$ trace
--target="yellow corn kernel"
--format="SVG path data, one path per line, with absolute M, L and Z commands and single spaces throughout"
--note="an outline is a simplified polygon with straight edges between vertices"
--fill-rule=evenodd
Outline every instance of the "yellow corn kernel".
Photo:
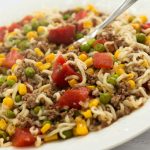
M 128 82 L 132 90 L 133 89 L 134 89 L 136 85 L 135 82 L 136 81 L 130 80 Z
M 128 75 L 128 79 L 133 79 L 134 78 L 134 74 L 133 73 L 129 73 Z
M 43 26 L 39 26 L 37 30 L 38 34 L 43 34 L 45 31 L 45 27 Z
M 16 47 L 13 47 L 9 50 L 14 50 L 19 51 L 20 49 Z
M 18 34 L 15 32 L 11 32 L 7 34 L 8 39 L 10 37 L 16 36 Z
M 88 89 L 93 90 L 95 89 L 95 86 L 93 85 L 89 85 L 91 86 L 87 86 Z
M 91 56 L 90 58 L 89 58 L 85 61 L 83 62 L 85 63 L 87 67 L 89 67 L 93 65 L 93 60 Z
M 27 89 L 26 85 L 21 83 L 20 85 L 19 83 L 18 90 L 19 94 L 21 95 L 25 95 L 27 93 Z
M 86 119 L 91 118 L 92 117 L 92 113 L 90 109 L 88 110 L 87 110 L 81 113 Z
M 150 36 L 147 36 L 146 39 L 146 44 L 149 45 L 150 45 Z
M 5 58 L 5 54 L 1 53 L 0 56 L 0 58 Z
M 36 18 L 34 19 L 40 19 L 45 17 L 45 13 L 43 12 L 36 12 L 34 17 Z
M 15 132 L 15 126 L 12 124 L 10 124 L 8 125 L 6 130 L 9 135 L 12 136 Z
M 2 130 L 6 130 L 7 126 L 7 124 L 5 120 L 4 119 L 0 119 L 0 129 Z
M 9 97 L 6 97 L 3 99 L 3 103 L 1 103 L 5 106 L 10 109 L 13 107 L 14 103 L 13 99 Z
M 85 54 L 81 54 L 81 56 L 80 54 L 78 58 L 82 61 L 84 61 L 88 59 L 88 56 Z
M 0 58 L 0 66 L 2 66 L 3 62 L 5 59 L 6 58 Z
M 51 53 L 45 57 L 46 62 L 48 63 L 52 63 L 55 58 L 55 54 L 53 53 Z
M 27 33 L 27 37 L 29 40 L 34 39 L 35 39 L 39 36 L 38 35 L 36 31 L 31 31 Z
M 38 48 L 35 48 L 34 50 L 36 54 L 36 55 L 40 57 L 40 56 L 44 56 L 43 52 Z
M 87 10 L 94 12 L 96 15 L 98 13 L 97 9 L 91 4 L 90 3 L 87 7 Z
M 68 48 L 69 51 L 71 51 L 75 49 L 76 48 L 72 45 L 71 44 Z
M 143 22 L 143 24 L 147 22 L 148 20 L 147 16 L 144 15 L 139 17 L 141 21 L 142 24 Z
M 78 122 L 76 126 L 73 130 L 73 134 L 76 136 L 80 136 L 87 135 L 88 134 L 88 130 L 85 120 L 82 119 L 82 120 Z
M 35 65 L 36 67 L 40 69 L 40 67 L 44 64 L 41 62 L 37 62 Z
M 132 23 L 132 26 L 135 30 L 140 31 L 141 27 L 139 23 Z
M 68 82 L 71 87 L 75 87 L 75 86 L 78 82 L 74 79 L 70 80 Z
M 14 75 L 9 75 L 8 77 L 7 75 L 7 80 L 15 80 L 13 81 L 17 82 L 17 77 Z
M 50 68 L 51 67 L 51 63 L 46 63 L 41 66 L 40 67 L 41 72 L 42 70 L 46 70 Z
M 115 72 L 117 73 L 115 74 L 121 75 L 125 73 L 125 70 L 121 68 L 116 68 Z
M 147 67 L 149 67 L 149 64 L 147 60 L 145 58 L 142 64 L 142 66 Z
M 120 50 L 117 50 L 114 55 L 114 58 L 117 59 L 118 59 L 120 54 Z
M 83 23 L 83 27 L 84 29 L 93 27 L 93 22 L 91 21 L 86 21 Z
M 89 106 L 90 108 L 94 106 L 95 106 L 95 107 L 99 105 L 99 103 L 100 103 L 98 99 L 93 99 L 89 102 Z
M 14 69 L 19 65 L 15 64 L 11 67 L 12 72 L 13 70 L 14 72 Z
M 90 75 L 94 75 L 94 69 L 92 68 L 88 68 L 86 71 L 86 73 Z
M 58 140 L 58 136 L 59 135 L 55 134 L 51 136 L 46 136 L 44 137 L 44 141 L 47 142 Z
M 46 123 L 41 129 L 41 131 L 43 134 L 47 132 L 51 127 L 51 124 L 50 123 Z

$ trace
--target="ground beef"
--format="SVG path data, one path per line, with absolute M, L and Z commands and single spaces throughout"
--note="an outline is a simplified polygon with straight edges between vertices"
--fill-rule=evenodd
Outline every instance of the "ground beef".
M 20 116 L 18 119 L 20 121 L 16 124 L 20 127 L 23 128 L 30 128 L 32 125 L 34 121 L 30 118 L 29 117 L 25 117 L 25 118 Z
M 118 86 L 117 88 L 117 92 L 115 93 L 117 93 L 123 97 L 124 96 L 125 97 L 129 95 L 130 94 L 128 90 L 129 90 L 130 86 L 129 84 L 125 82 L 121 82 Z
M 118 107 L 120 102 L 125 99 L 125 96 L 123 95 L 116 95 L 114 96 L 113 96 L 111 100 L 111 105 L 112 103 L 113 107 L 116 107 L 114 108 Z
M 105 43 L 105 47 L 107 50 L 107 51 L 112 53 L 115 52 L 116 48 L 115 50 L 115 44 L 112 40 L 111 42 L 107 42 Z
M 87 81 L 88 84 L 92 85 L 96 85 L 96 82 L 98 79 L 96 75 L 90 75 L 86 73 Z
M 21 98 L 23 99 L 21 100 L 26 101 L 27 108 L 29 109 L 34 108 L 37 104 L 35 101 L 37 97 L 37 94 L 29 93 L 28 93 Z

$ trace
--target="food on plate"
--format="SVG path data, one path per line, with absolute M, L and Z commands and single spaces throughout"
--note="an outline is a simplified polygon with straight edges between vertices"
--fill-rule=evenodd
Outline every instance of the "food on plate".
M 53 11 L 49 13 L 42 12 L 26 16 L 20 21 L 7 26 L 0 27 L 0 146 L 8 146 L 12 145 L 16 147 L 39 146 L 44 143 L 62 139 L 67 139 L 76 136 L 83 136 L 92 131 L 96 131 L 108 126 L 122 117 L 129 114 L 143 105 L 149 99 L 150 83 L 150 24 L 145 16 L 136 16 L 128 14 L 124 14 L 107 27 L 93 39 L 88 40 L 86 44 L 72 43 L 88 34 L 94 27 L 102 22 L 108 15 L 99 11 L 91 4 L 84 8 L 76 8 L 65 11 Z

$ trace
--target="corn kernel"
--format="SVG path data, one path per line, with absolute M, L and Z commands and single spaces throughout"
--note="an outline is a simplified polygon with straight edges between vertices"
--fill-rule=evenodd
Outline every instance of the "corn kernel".
M 27 93 L 27 89 L 26 85 L 21 83 L 20 85 L 19 83 L 18 90 L 19 94 L 21 95 L 25 95 Z
M 12 47 L 10 50 L 12 51 L 13 50 L 19 51 L 20 49 L 16 47 Z
M 90 108 L 94 106 L 95 106 L 95 107 L 99 105 L 99 100 L 98 99 L 94 99 L 89 102 L 89 106 Z
M 14 72 L 14 69 L 19 65 L 15 64 L 11 67 L 12 72 L 13 70 Z
M 128 82 L 132 90 L 133 89 L 134 89 L 136 85 L 134 81 L 133 80 L 129 80 Z
M 0 58 L 0 66 L 2 66 L 3 62 L 5 59 L 6 58 Z
M 87 110 L 81 113 L 86 119 L 91 118 L 92 117 L 92 113 L 90 109 L 88 110 Z
M 114 58 L 117 59 L 118 59 L 120 54 L 120 50 L 117 50 L 114 55 Z
M 47 132 L 51 127 L 51 124 L 50 123 L 46 123 L 41 129 L 41 131 L 43 134 Z
M 8 125 L 6 130 L 9 135 L 12 136 L 15 132 L 15 126 L 12 124 L 10 124 Z
M 147 36 L 146 39 L 146 44 L 150 46 L 150 36 Z
M 134 74 L 133 73 L 129 73 L 128 75 L 128 79 L 133 79 L 134 78 Z
M 88 56 L 85 54 L 81 54 L 80 56 L 79 54 L 79 59 L 82 61 L 84 61 L 88 59 Z
M 132 26 L 135 30 L 140 31 L 141 27 L 139 23 L 132 23 Z
M 51 53 L 45 57 L 46 62 L 48 63 L 52 63 L 55 58 L 55 54 L 53 53 Z
M 46 63 L 44 64 L 40 67 L 41 72 L 42 70 L 46 70 L 50 68 L 51 67 L 51 63 Z
M 93 60 L 91 56 L 90 58 L 89 58 L 85 61 L 83 62 L 85 63 L 87 67 L 89 67 L 93 65 Z
M 94 12 L 96 14 L 98 14 L 98 12 L 94 6 L 90 4 L 87 6 L 87 10 Z
M 75 87 L 75 86 L 78 82 L 74 79 L 73 79 L 69 81 L 68 82 L 71 87 Z
M 142 66 L 147 67 L 149 67 L 149 64 L 147 60 L 145 58 L 142 64 Z
M 34 18 L 36 19 L 40 19 L 45 17 L 45 13 L 43 12 L 36 12 Z
M 95 89 L 95 86 L 93 85 L 89 85 L 91 86 L 87 86 L 88 89 L 93 90 Z
M 116 70 L 116 74 L 121 75 L 125 73 L 124 69 L 120 68 L 117 68 Z
M 86 71 L 86 73 L 90 75 L 94 75 L 94 69 L 92 68 L 88 68 Z
M 43 52 L 38 48 L 35 48 L 34 50 L 36 54 L 36 55 L 40 57 L 40 56 L 44 56 Z
M 7 124 L 5 120 L 4 119 L 0 119 L 0 130 L 6 130 L 7 126 Z
M 34 65 L 39 68 L 41 68 L 39 67 L 43 65 L 43 63 L 42 62 L 38 62 Z
M 39 34 L 43 34 L 45 31 L 45 27 L 43 26 L 39 26 L 37 30 L 37 31 Z
M 68 48 L 69 51 L 71 51 L 75 49 L 76 48 L 72 45 L 71 44 Z
M 5 58 L 5 54 L 1 53 L 0 56 L 0 58 Z
M 82 121 L 78 122 L 76 126 L 73 130 L 73 134 L 76 136 L 80 136 L 87 135 L 88 134 L 88 130 L 85 120 L 80 120 Z
M 92 21 L 87 21 L 83 23 L 83 27 L 84 29 L 93 27 L 93 25 Z
M 58 136 L 59 135 L 55 134 L 51 136 L 46 136 L 44 137 L 44 141 L 47 142 L 58 140 Z
M 7 75 L 7 80 L 15 80 L 13 81 L 17 82 L 17 77 L 14 75 L 9 75 L 8 77 Z
M 36 31 L 31 31 L 27 33 L 27 37 L 29 40 L 34 39 L 35 39 L 39 36 L 38 35 Z
M 143 24 L 147 22 L 148 20 L 147 16 L 141 16 L 139 17 L 141 21 L 142 24 L 143 22 Z
M 3 105 L 10 109 L 13 107 L 14 103 L 13 99 L 9 97 L 5 97 L 3 100 Z

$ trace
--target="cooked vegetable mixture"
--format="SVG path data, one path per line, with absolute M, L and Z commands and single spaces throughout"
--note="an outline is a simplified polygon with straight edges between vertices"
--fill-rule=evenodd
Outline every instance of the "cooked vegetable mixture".
M 86 44 L 72 43 L 88 34 L 94 27 L 102 22 L 108 15 L 100 12 L 92 5 L 89 5 L 85 8 L 77 8 L 64 11 L 54 11 L 47 13 L 41 12 L 25 17 L 20 21 L 7 26 L 0 27 L 0 146 L 7 146 L 12 145 L 17 147 L 32 146 L 32 145 L 39 146 L 47 142 L 62 139 L 67 139 L 76 136 L 82 136 L 86 135 L 91 131 L 99 130 L 111 124 L 121 117 L 129 114 L 143 105 L 149 99 L 150 83 L 150 23 L 147 23 L 147 16 L 137 16 L 126 14 L 116 19 L 111 25 L 106 28 L 93 39 L 88 40 Z

